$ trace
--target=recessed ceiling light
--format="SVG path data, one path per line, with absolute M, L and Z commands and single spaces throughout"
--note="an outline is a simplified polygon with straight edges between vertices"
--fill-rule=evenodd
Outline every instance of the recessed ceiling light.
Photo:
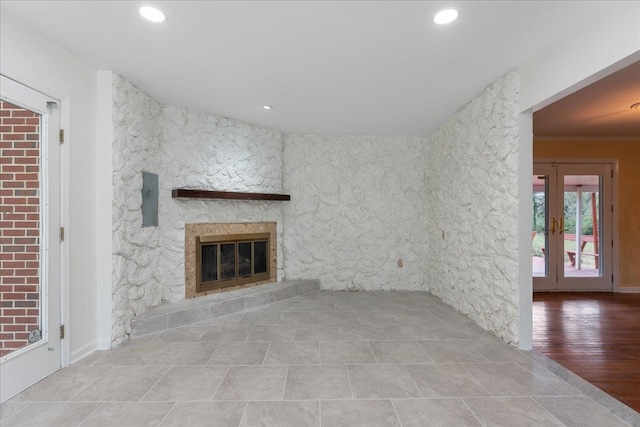
M 458 11 L 455 9 L 444 9 L 436 14 L 434 17 L 434 22 L 441 25 L 448 24 L 452 22 L 457 19 L 458 15 Z
M 269 105 L 265 105 L 262 107 L 266 110 L 272 110 L 273 108 L 273 106 Z
M 139 8 L 139 13 L 146 19 L 153 22 L 162 22 L 166 19 L 164 13 L 158 9 L 150 6 L 144 6 Z

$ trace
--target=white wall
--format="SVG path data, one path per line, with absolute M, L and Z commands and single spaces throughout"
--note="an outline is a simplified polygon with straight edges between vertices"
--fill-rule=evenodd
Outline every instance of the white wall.
M 1 15 L 0 36 L 0 45 L 2 73 L 62 101 L 62 119 L 66 134 L 66 141 L 62 152 L 63 186 L 63 225 L 66 231 L 66 243 L 63 247 L 66 268 L 63 272 L 63 288 L 67 286 L 63 299 L 70 316 L 66 319 L 68 338 L 66 344 L 72 361 L 94 350 L 96 345 L 96 214 L 95 210 L 96 160 L 96 72 L 48 40 L 4 10 Z
M 520 111 L 537 110 L 606 76 L 640 59 L 640 1 L 611 1 L 607 13 L 593 17 L 574 28 L 568 29 L 566 35 L 544 49 L 528 62 L 520 66 L 521 95 L 520 100 Z
M 129 334 L 131 319 L 163 301 L 183 300 L 185 296 L 184 223 L 239 222 L 276 222 L 278 226 L 278 278 L 283 277 L 283 261 L 282 246 L 284 227 L 281 202 L 177 200 L 170 197 L 172 188 L 191 188 L 254 192 L 282 192 L 283 153 L 283 133 L 234 120 L 176 106 L 161 105 L 119 76 L 113 74 L 113 289 L 112 342 L 119 343 Z M 142 227 L 141 201 L 142 171 L 159 174 L 159 227 Z
M 519 122 L 517 101 L 519 88 L 517 72 L 512 71 L 492 85 L 453 116 L 428 138 L 427 175 L 427 234 L 428 238 L 427 267 L 431 292 L 507 342 L 516 343 L 518 339 L 518 205 L 518 144 Z
M 285 191 L 291 193 L 292 201 L 285 206 L 285 274 L 288 279 L 318 278 L 324 289 L 372 290 L 377 289 L 428 289 L 425 278 L 426 228 L 425 146 L 426 138 L 418 136 L 324 136 L 290 135 L 285 138 Z M 402 269 L 398 265 L 398 259 L 402 260 Z
M 103 350 L 111 348 L 112 312 L 112 199 L 113 190 L 112 179 L 112 168 L 113 114 L 113 73 L 109 71 L 98 71 L 97 84 L 96 154 L 96 193 L 102 197 L 96 197 L 96 223 L 97 305 L 96 311 L 97 319 L 97 348 Z

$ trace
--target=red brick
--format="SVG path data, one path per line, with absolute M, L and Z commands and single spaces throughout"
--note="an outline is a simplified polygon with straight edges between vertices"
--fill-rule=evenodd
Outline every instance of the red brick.
M 4 110 L 9 110 L 13 109 L 16 110 L 23 110 L 23 108 L 11 103 L 7 101 L 2 101 L 1 108 Z
M 15 317 L 15 323 L 18 324 L 33 324 L 38 322 L 38 318 L 34 316 L 26 316 L 22 317 Z
M 11 348 L 15 349 L 20 348 L 24 346 L 26 346 L 27 343 L 23 341 L 5 341 L 4 344 L 5 348 Z
M 25 172 L 25 167 L 21 165 L 6 165 L 2 167 L 2 171 L 5 172 L 10 172 L 14 173 L 16 172 L 20 173 Z
M 38 159 L 33 157 L 15 157 L 13 163 L 16 164 L 20 164 L 29 165 L 38 163 Z
M 14 142 L 14 148 L 30 149 L 37 148 L 38 146 L 38 142 L 30 141 L 18 141 Z M 38 156 L 40 155 L 35 155 Z
M 20 181 L 38 181 L 39 177 L 40 176 L 36 173 L 19 173 L 15 175 L 15 180 Z
M 30 285 L 15 285 L 14 288 L 14 292 L 25 292 L 23 293 L 32 292 L 37 292 L 38 286 Z
M 22 284 L 26 283 L 26 278 L 22 277 L 2 277 L 2 282 L 7 285 L 12 284 Z
M 18 253 L 14 254 L 14 259 L 17 260 L 22 260 L 29 261 L 38 260 L 38 253 Z
M 16 189 L 16 188 L 20 189 L 25 187 L 25 183 L 20 181 L 5 181 L 3 182 L 2 183 L 2 187 L 5 188 L 9 188 Z
M 25 125 L 21 126 L 13 126 L 13 132 L 26 132 L 24 133 L 38 132 L 37 126 L 33 125 Z M 8 132 L 10 131 L 6 131 L 4 132 Z
M 25 150 L 11 149 L 4 149 L 6 150 L 2 150 L 2 155 L 8 157 L 20 157 L 25 156 Z
M 22 261 L 6 261 L 4 262 L 3 263 L 3 268 L 8 269 L 25 268 L 26 266 L 25 267 L 26 262 Z
M 4 118 L 2 121 L 4 125 L 19 125 L 30 124 L 29 121 L 35 119 L 17 118 Z M 38 122 L 39 124 L 39 118 L 38 120 L 37 118 Z
M 25 121 L 26 124 L 29 125 L 39 125 L 40 123 L 40 119 L 36 117 L 37 118 L 27 118 Z
M 35 213 L 39 210 L 37 205 L 17 205 L 19 206 L 15 206 L 15 212 L 20 213 Z
M 4 198 L 3 203 L 6 204 L 11 205 L 22 204 L 26 204 L 27 200 L 24 198 L 12 198 L 8 197 L 10 198 Z
M 26 300 L 22 301 L 14 301 L 14 306 L 16 307 L 20 307 L 29 308 L 38 307 L 39 300 Z
M 38 224 L 37 221 L 31 220 L 32 221 L 26 220 L 28 221 L 15 221 L 14 226 L 16 228 L 38 228 Z
M 20 300 L 25 300 L 27 295 L 26 293 L 7 292 L 2 294 L 2 299 L 7 300 L 15 300 L 13 301 Z
M 11 116 L 12 117 L 36 117 L 39 115 L 31 111 L 22 109 L 20 110 L 16 110 L 12 111 Z
M 7 317 L 12 316 L 26 316 L 26 309 L 18 308 L 19 309 L 13 308 L 15 309 L 4 309 L 2 314 Z
M 21 133 L 3 133 L 2 138 L 6 141 L 22 141 L 26 139 L 25 134 Z
M 15 271 L 15 275 L 18 276 L 29 277 L 38 276 L 39 273 L 37 269 L 18 269 Z
M 37 244 L 36 239 L 37 238 L 29 237 L 27 238 L 15 238 L 14 240 L 14 244 L 23 245 L 32 245 Z
M 6 324 L 2 329 L 6 332 L 23 332 L 27 330 L 27 326 L 26 325 Z

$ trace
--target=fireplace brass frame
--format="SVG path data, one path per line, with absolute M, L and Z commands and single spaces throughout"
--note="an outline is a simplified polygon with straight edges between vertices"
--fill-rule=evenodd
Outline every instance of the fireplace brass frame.
M 196 293 L 204 292 L 229 287 L 241 285 L 268 280 L 270 279 L 271 267 L 270 263 L 271 249 L 270 233 L 252 233 L 248 234 L 196 236 Z M 207 244 L 236 243 L 235 264 L 235 271 L 238 272 L 239 257 L 238 254 L 238 243 L 256 242 L 254 241 L 266 241 L 266 273 L 254 274 L 248 277 L 237 278 L 231 279 L 221 280 L 219 274 L 217 275 L 218 279 L 214 281 L 202 282 L 202 246 Z M 254 251 L 254 245 L 252 245 L 252 263 L 251 265 L 253 273 L 255 260 Z M 218 258 L 217 267 L 220 268 L 220 250 L 217 250 Z

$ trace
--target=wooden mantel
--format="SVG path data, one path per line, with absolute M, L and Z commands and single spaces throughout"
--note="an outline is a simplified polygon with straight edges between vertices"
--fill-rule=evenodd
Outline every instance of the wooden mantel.
M 233 192 L 235 191 L 218 191 L 194 189 L 177 188 L 172 190 L 172 198 L 199 199 L 215 199 L 238 200 L 260 200 L 283 201 L 289 201 L 291 197 L 287 194 L 263 193 Z

